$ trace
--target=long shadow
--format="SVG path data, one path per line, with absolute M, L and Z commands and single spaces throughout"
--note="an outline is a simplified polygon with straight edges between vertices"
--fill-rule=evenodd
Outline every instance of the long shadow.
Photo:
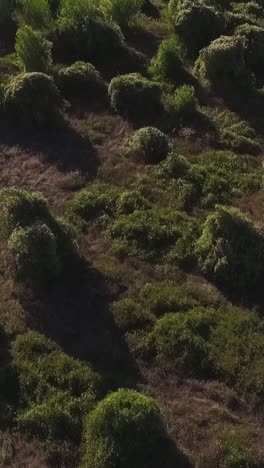
M 80 172 L 87 173 L 92 176 L 96 174 L 99 164 L 97 154 L 88 137 L 80 135 L 77 131 L 68 125 L 55 129 L 47 129 L 43 130 L 16 128 L 5 125 L 1 122 L 0 129 L 0 145 L 9 146 L 19 146 L 25 151 L 30 151 L 39 154 L 44 160 L 57 166 L 60 171 L 64 171 L 79 170 Z
M 28 323 L 31 328 L 36 329 L 57 342 L 71 356 L 86 361 L 92 365 L 94 369 L 108 377 L 110 386 L 114 388 L 122 386 L 134 386 L 139 378 L 139 372 L 136 365 L 120 332 L 113 319 L 109 306 L 111 297 L 104 280 L 101 274 L 81 259 L 77 258 L 73 263 L 65 268 L 65 273 L 59 282 L 50 285 L 47 289 L 35 292 L 34 297 L 25 297 L 21 299 L 28 314 Z

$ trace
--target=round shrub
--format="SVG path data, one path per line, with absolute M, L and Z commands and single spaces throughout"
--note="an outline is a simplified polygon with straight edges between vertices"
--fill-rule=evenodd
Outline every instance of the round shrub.
M 203 272 L 219 282 L 231 287 L 235 287 L 240 290 L 247 291 L 251 288 L 255 288 L 261 279 L 264 272 L 264 236 L 238 209 L 219 206 L 213 214 L 209 215 L 204 225 L 202 234 L 196 245 L 196 252 L 199 264 Z
M 138 159 L 143 161 L 147 164 L 156 164 L 165 159 L 168 154 L 170 149 L 169 140 L 166 135 L 156 128 L 152 127 L 144 127 L 137 131 L 132 138 L 129 143 L 129 151 L 135 154 Z
M 112 310 L 115 321 L 119 328 L 124 332 L 137 329 L 141 329 L 148 325 L 152 323 L 154 319 L 153 315 L 150 311 L 140 304 L 136 302 L 131 298 L 126 298 L 119 301 L 113 303 Z
M 245 38 L 245 57 L 247 65 L 253 68 L 254 72 L 261 71 L 264 64 L 264 29 L 260 27 L 254 25 L 244 24 L 236 29 L 235 34 L 244 38 Z
M 21 74 L 13 78 L 5 88 L 4 103 L 4 108 L 8 117 L 12 122 L 27 126 L 47 127 L 62 123 L 63 117 L 63 102 L 59 92 L 52 79 L 44 73 L 29 73 Z
M 44 224 L 37 223 L 29 227 L 15 229 L 11 235 L 8 242 L 8 252 L 10 253 L 13 263 L 14 272 L 16 277 L 23 282 L 31 284 L 44 282 L 55 277 L 58 273 L 60 269 L 60 263 L 57 254 L 57 244 L 55 236 L 49 228 Z
M 177 33 L 186 46 L 189 55 L 194 56 L 204 47 L 208 45 L 215 39 L 224 33 L 224 23 L 223 16 L 210 7 L 198 2 L 192 2 L 188 0 L 180 1 L 171 0 L 169 4 L 169 13 L 173 24 Z
M 209 309 L 198 308 L 183 314 L 178 313 L 167 315 L 157 321 L 151 334 L 151 338 L 158 362 L 165 365 L 172 365 L 183 371 L 188 372 L 195 376 L 204 377 L 210 368 L 209 349 L 208 341 L 214 321 L 214 311 Z
M 112 108 L 117 112 L 123 115 L 142 118 L 155 114 L 161 110 L 161 89 L 159 85 L 151 81 L 136 73 L 126 75 L 122 75 L 114 78 L 110 83 L 108 91 L 110 97 Z
M 6 238 L 10 235 L 15 228 L 19 227 L 25 227 L 39 220 L 49 220 L 50 216 L 46 200 L 40 193 L 34 192 L 30 192 L 13 188 L 2 189 L 0 193 L 0 231 L 2 236 Z
M 88 416 L 86 424 L 84 442 L 84 453 L 82 467 L 89 468 L 107 468 L 111 466 L 117 468 L 125 467 L 128 468 L 153 468 L 168 467 L 167 460 L 168 437 L 165 430 L 158 407 L 153 399 L 131 390 L 120 389 L 116 392 L 111 394 L 98 404 L 97 408 Z
M 52 43 L 46 39 L 39 31 L 35 31 L 29 26 L 24 25 L 17 30 L 15 47 L 18 60 L 24 69 L 24 71 L 31 72 L 46 72 L 50 67 L 52 63 L 52 57 L 51 53 Z
M 142 3 L 143 5 L 143 0 L 101 0 L 100 4 L 100 8 L 103 12 L 107 20 L 113 21 L 113 22 L 118 24 L 121 28 L 125 28 L 132 24 L 136 21 L 140 14 Z
M 232 93 L 237 90 L 249 90 L 253 88 L 255 84 L 255 77 L 247 68 L 245 60 L 245 42 L 240 36 L 234 37 L 222 36 L 214 41 L 206 48 L 201 51 L 198 59 L 196 62 L 194 72 L 205 84 L 209 84 L 216 92 Z
M 59 70 L 55 77 L 56 84 L 64 96 L 68 97 L 77 96 L 81 96 L 82 99 L 87 98 L 96 98 L 100 96 L 104 93 L 106 89 L 104 83 L 100 74 L 91 63 L 84 62 L 78 61 L 68 67 Z
M 154 80 L 162 82 L 163 81 L 170 81 L 174 83 L 181 83 L 185 79 L 186 73 L 183 67 L 182 56 L 183 58 L 184 52 L 176 38 L 172 37 L 171 38 L 164 40 L 160 45 L 156 55 L 152 59 L 150 64 L 149 71 Z

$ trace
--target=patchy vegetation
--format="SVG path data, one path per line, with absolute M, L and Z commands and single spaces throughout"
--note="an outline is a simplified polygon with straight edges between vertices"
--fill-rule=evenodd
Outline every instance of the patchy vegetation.
M 264 176 L 263 172 L 264 122 L 264 8 L 261 0 L 247 2 L 166 0 L 3 0 L 0 4 L 0 344 L 0 466 L 60 468 L 260 468 L 264 466 L 263 410 L 264 384 L 264 304 L 262 287 L 264 276 Z

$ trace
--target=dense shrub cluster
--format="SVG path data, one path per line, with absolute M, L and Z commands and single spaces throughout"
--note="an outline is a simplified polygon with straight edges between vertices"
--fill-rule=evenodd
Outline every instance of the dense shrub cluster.
M 199 231 L 197 223 L 193 219 L 182 213 L 166 209 L 153 208 L 144 211 L 140 210 L 128 215 L 122 215 L 114 222 L 110 228 L 111 236 L 115 239 L 114 246 L 114 250 L 121 256 L 125 254 L 129 256 L 152 260 L 169 255 L 173 261 L 183 264 L 192 261 L 193 257 L 193 246 L 197 235 Z
M 100 377 L 88 365 L 72 358 L 65 354 L 55 343 L 36 332 L 28 332 L 23 335 L 18 335 L 12 347 L 13 364 L 17 370 L 19 381 L 19 398 L 22 409 L 17 419 L 19 426 L 25 431 L 35 436 L 64 439 L 68 438 L 76 442 L 80 441 L 83 414 L 88 412 L 93 408 L 100 389 Z
M 35 72 L 20 74 L 12 79 L 5 89 L 3 106 L 8 118 L 14 123 L 24 126 L 48 127 L 61 124 L 63 120 L 63 101 L 58 90 L 53 81 L 50 77 L 42 73 Z
M 134 73 L 135 74 L 122 75 L 113 79 L 109 86 L 109 94 L 112 107 L 114 110 L 122 115 L 126 115 L 143 119 L 146 115 L 152 116 L 161 110 L 161 89 L 158 84 L 148 80 L 142 76 Z
M 236 29 L 235 34 L 244 38 L 245 38 L 245 58 L 247 66 L 251 68 L 256 72 L 261 71 L 264 64 L 263 56 L 264 44 L 264 29 L 260 27 L 253 25 L 243 24 L 245 25 L 240 26 Z
M 170 148 L 168 137 L 158 129 L 153 127 L 146 127 L 142 128 L 135 133 L 129 142 L 129 150 L 139 161 L 143 161 L 147 164 L 156 164 L 165 159 L 169 152 Z
M 60 272 L 66 258 L 74 253 L 74 248 L 69 227 L 64 223 L 56 221 L 50 214 L 45 200 L 39 193 L 29 193 L 25 191 L 11 188 L 2 190 L 0 206 L 1 222 L 0 227 L 1 231 L 1 235 L 7 243 L 7 249 L 11 258 L 15 276 L 24 283 L 33 284 L 40 284 L 57 276 Z

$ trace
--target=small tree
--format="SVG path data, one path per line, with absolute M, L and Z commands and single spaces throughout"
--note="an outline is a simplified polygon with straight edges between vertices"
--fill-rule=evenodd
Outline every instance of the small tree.
M 172 37 L 165 40 L 160 44 L 157 54 L 153 58 L 150 65 L 149 70 L 151 75 L 155 80 L 160 81 L 170 81 L 174 83 L 181 83 L 185 76 L 186 76 L 186 72 L 183 67 L 182 59 L 184 54 L 183 50 L 176 38 Z
M 52 63 L 52 54 L 51 56 L 52 43 L 44 38 L 44 36 L 39 32 L 34 30 L 29 26 L 23 26 L 18 29 L 16 37 L 16 42 L 15 47 L 19 62 L 20 62 L 26 72 L 27 71 L 44 72 L 48 70 Z

